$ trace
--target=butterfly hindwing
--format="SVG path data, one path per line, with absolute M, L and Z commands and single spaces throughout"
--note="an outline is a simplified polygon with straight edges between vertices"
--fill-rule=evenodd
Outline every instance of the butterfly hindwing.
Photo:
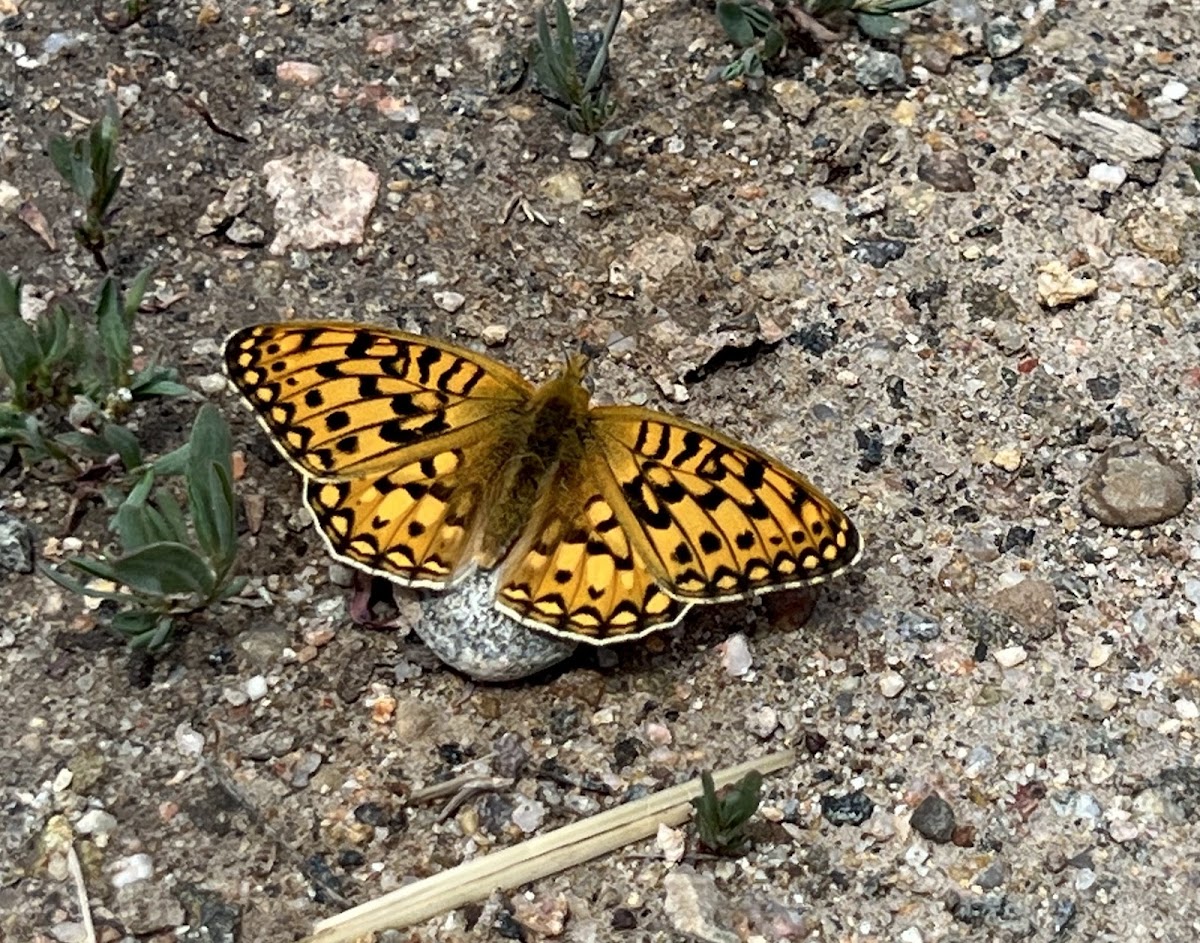
M 379 476 L 362 476 L 325 481 L 311 478 L 305 482 L 305 500 L 334 556 L 353 565 L 411 586 L 444 588 L 468 572 L 483 507 L 482 486 L 467 465 L 470 449 L 452 448 L 403 464 Z
M 559 479 L 551 483 L 550 497 L 533 514 L 524 533 L 498 577 L 497 604 L 500 609 L 520 621 L 546 631 L 600 644 L 634 638 L 677 623 L 689 607 L 664 592 L 617 520 L 589 463 L 579 468 L 558 470 Z
M 300 322 L 256 325 L 237 331 L 225 345 L 225 370 L 264 424 L 279 449 L 306 474 L 329 478 L 386 470 L 404 458 L 406 449 L 421 448 L 438 437 L 468 429 L 527 400 L 533 387 L 511 369 L 463 348 L 405 333 L 344 323 Z
M 616 515 L 644 548 L 648 563 L 672 595 L 690 601 L 717 601 L 770 590 L 820 583 L 854 563 L 861 550 L 861 538 L 846 516 L 809 481 L 772 458 L 713 431 L 645 408 L 617 406 L 592 409 L 594 437 L 614 476 L 621 500 L 613 500 Z

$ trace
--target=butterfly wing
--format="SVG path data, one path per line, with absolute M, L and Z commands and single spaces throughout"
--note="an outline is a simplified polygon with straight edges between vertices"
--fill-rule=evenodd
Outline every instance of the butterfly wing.
M 635 545 L 618 522 L 601 482 L 608 472 L 598 466 L 599 456 L 590 456 L 577 468 L 558 468 L 515 548 L 511 551 L 497 581 L 497 608 L 526 625 L 561 636 L 601 644 L 636 638 L 678 622 L 689 607 L 663 591 Z
M 470 571 L 486 510 L 485 491 L 503 444 L 508 415 L 526 404 L 533 387 L 518 374 L 488 358 L 456 346 L 401 332 L 336 322 L 258 324 L 235 332 L 225 346 L 227 372 L 280 450 L 305 476 L 305 501 L 334 557 L 409 586 L 444 588 Z
M 605 492 L 615 516 L 666 590 L 678 599 L 699 602 L 719 601 L 777 589 L 807 586 L 822 582 L 854 564 L 861 552 L 861 537 L 846 515 L 804 477 L 759 451 L 698 425 L 637 406 L 596 407 L 591 413 L 594 438 L 616 482 Z
M 458 442 L 478 435 L 491 417 L 526 403 L 533 389 L 526 379 L 502 364 L 465 349 L 408 333 L 339 322 L 291 322 L 253 325 L 235 332 L 225 345 L 225 370 L 283 454 L 304 474 L 328 479 L 376 473 L 431 453 L 431 443 L 456 433 Z

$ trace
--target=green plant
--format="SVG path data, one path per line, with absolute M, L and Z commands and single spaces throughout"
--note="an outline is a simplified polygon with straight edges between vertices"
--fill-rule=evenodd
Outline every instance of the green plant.
M 696 826 L 701 843 L 713 851 L 724 854 L 739 854 L 745 847 L 748 840 L 745 828 L 748 821 L 758 808 L 760 801 L 762 775 L 753 770 L 736 783 L 726 788 L 720 797 L 716 792 L 712 776 L 708 772 L 701 774 L 703 795 L 691 801 L 696 810 Z
M 82 219 L 75 231 L 76 238 L 82 246 L 90 251 L 101 270 L 107 273 L 108 267 L 103 254 L 108 239 L 107 227 L 113 215 L 111 207 L 124 174 L 124 168 L 117 165 L 116 153 L 119 123 L 115 107 L 110 101 L 106 114 L 92 125 L 85 134 L 73 139 L 63 136 L 54 136 L 49 143 L 49 154 L 54 167 L 83 203 Z
M 575 41 L 575 29 L 564 0 L 555 0 L 555 31 L 552 35 L 545 11 L 540 9 L 537 14 L 537 41 L 533 59 L 534 69 L 543 93 L 563 116 L 569 128 L 578 133 L 592 134 L 602 130 L 615 114 L 615 105 L 604 87 L 604 70 L 609 58 L 609 48 L 623 9 L 623 0 L 614 1 L 596 53 L 584 77 L 580 75 L 580 62 Z
M 116 424 L 133 402 L 154 397 L 187 395 L 188 389 L 178 382 L 175 369 L 154 363 L 137 371 L 133 370 L 132 324 L 148 283 L 150 269 L 139 272 L 125 293 L 112 275 L 105 278 L 93 307 L 91 325 L 84 322 L 61 302 L 30 326 L 20 315 L 21 281 L 0 273 L 0 367 L 10 386 L 7 402 L 0 402 L 0 443 L 16 447 L 30 465 L 46 459 L 69 462 L 71 451 L 117 456 L 129 471 L 142 463 L 133 434 Z
M 780 14 L 798 31 L 805 33 L 822 42 L 834 41 L 839 35 L 823 25 L 822 20 L 851 17 L 859 29 L 869 38 L 881 40 L 895 39 L 907 31 L 907 24 L 892 14 L 922 7 L 934 0 L 763 0 L 716 0 L 716 15 L 728 38 L 743 52 L 720 71 L 719 77 L 726 80 L 743 77 L 758 83 L 764 78 L 764 64 L 783 56 L 788 46 L 787 32 Z
M 245 581 L 233 575 L 237 556 L 236 505 L 232 482 L 232 441 L 227 425 L 216 408 L 206 404 L 199 412 L 187 444 L 145 469 L 136 485 L 119 505 L 110 523 L 119 543 L 119 553 L 98 559 L 74 558 L 66 563 L 92 580 L 86 584 L 46 566 L 42 569 L 53 580 L 73 592 L 114 602 L 118 608 L 110 627 L 135 647 L 157 652 L 171 642 L 177 621 L 239 593 Z M 185 472 L 187 500 L 186 513 L 167 487 L 155 487 L 158 477 Z

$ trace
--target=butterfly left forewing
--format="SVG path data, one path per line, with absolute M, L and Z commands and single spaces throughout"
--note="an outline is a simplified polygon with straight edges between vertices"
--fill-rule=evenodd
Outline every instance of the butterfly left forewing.
M 677 623 L 689 607 L 662 590 L 637 547 L 619 525 L 600 482 L 596 456 L 575 468 L 560 468 L 515 547 L 509 554 L 497 580 L 497 606 L 501 611 L 530 626 L 557 635 L 602 644 L 632 639 Z
M 861 551 L 861 538 L 848 517 L 809 481 L 771 457 L 702 426 L 639 407 L 597 407 L 591 412 L 597 445 L 611 470 L 616 490 L 611 496 L 614 513 L 640 546 L 649 565 L 672 596 L 691 601 L 718 601 L 769 590 L 818 584 L 854 564 Z
M 528 400 L 531 387 L 520 375 L 494 360 L 448 343 L 391 330 L 341 322 L 288 322 L 251 325 L 232 334 L 225 346 L 225 370 L 285 456 L 304 473 L 328 478 L 371 473 L 388 467 L 440 437 L 458 433 L 460 440 Z

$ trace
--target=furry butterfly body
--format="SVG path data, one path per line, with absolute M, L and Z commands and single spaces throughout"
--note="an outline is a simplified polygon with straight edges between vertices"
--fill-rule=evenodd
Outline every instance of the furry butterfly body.
M 756 449 L 694 423 L 635 406 L 591 406 L 583 380 L 586 360 L 573 356 L 559 375 L 537 387 L 492 358 L 438 340 L 349 322 L 257 324 L 234 333 L 225 346 L 225 369 L 278 447 L 304 477 L 305 501 L 334 556 L 363 569 L 415 587 L 448 588 L 476 567 L 497 568 L 496 603 L 501 612 L 537 629 L 599 645 L 634 638 L 678 623 L 692 603 L 722 602 L 772 590 L 818 584 L 852 565 L 861 553 L 861 539 L 848 517 L 804 477 Z

